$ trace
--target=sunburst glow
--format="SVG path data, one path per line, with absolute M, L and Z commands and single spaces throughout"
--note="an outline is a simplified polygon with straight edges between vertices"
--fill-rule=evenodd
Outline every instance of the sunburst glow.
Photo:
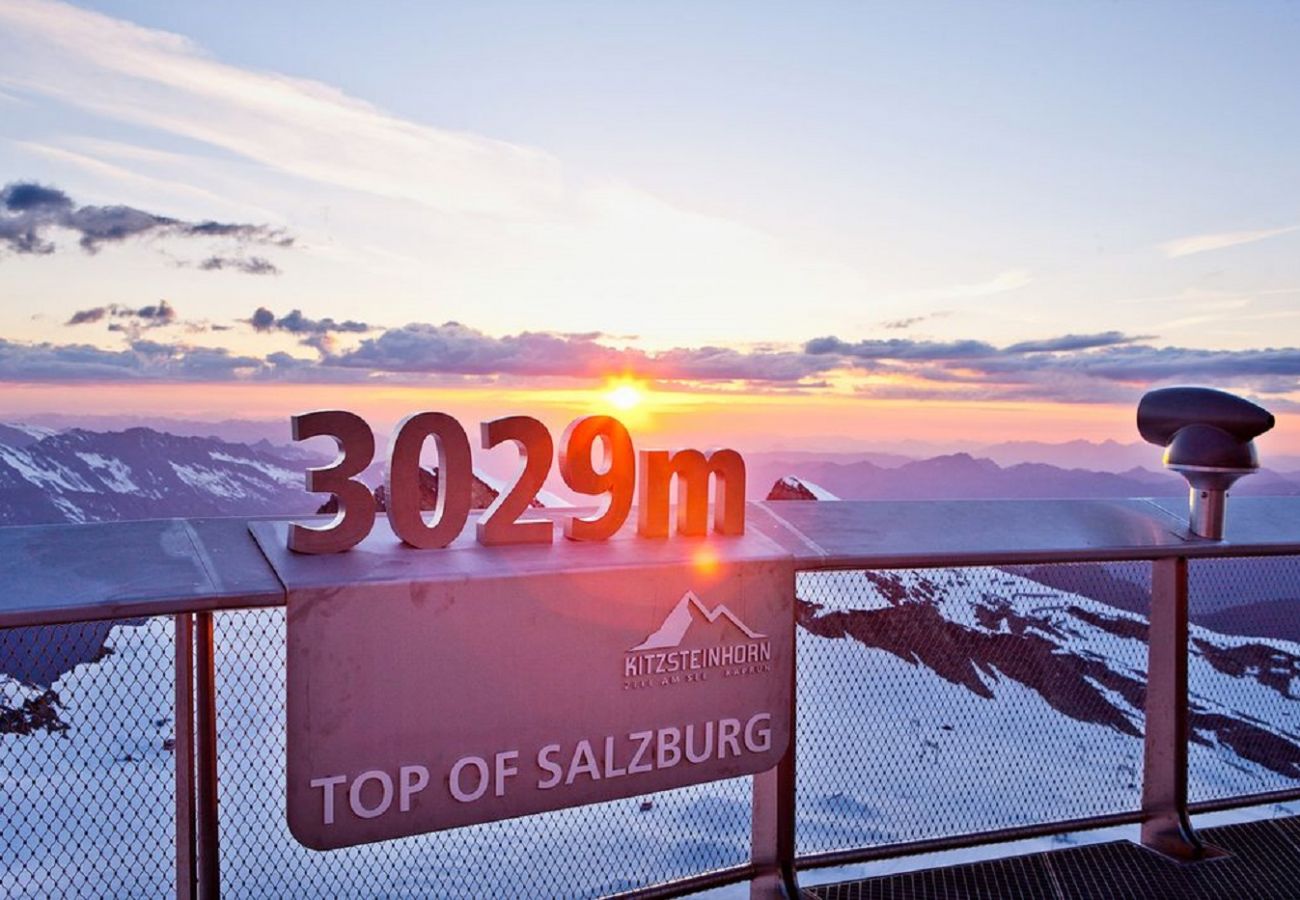
M 611 405 L 620 410 L 628 411 L 638 407 L 645 401 L 645 392 L 643 387 L 634 382 L 624 381 L 613 384 L 606 393 L 605 398 Z

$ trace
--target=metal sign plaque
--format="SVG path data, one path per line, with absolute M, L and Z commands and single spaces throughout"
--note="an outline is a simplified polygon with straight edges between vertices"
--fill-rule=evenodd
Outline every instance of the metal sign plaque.
M 391 545 L 391 537 L 365 543 L 323 572 L 320 559 L 293 558 L 284 551 L 283 525 L 259 523 L 253 529 L 288 587 L 287 732 L 287 808 L 291 833 L 309 848 L 328 849 L 492 821 L 760 772 L 774 767 L 791 742 L 794 577 L 792 560 L 760 535 L 709 540 L 613 541 L 601 546 L 502 549 L 454 545 L 437 562 Z

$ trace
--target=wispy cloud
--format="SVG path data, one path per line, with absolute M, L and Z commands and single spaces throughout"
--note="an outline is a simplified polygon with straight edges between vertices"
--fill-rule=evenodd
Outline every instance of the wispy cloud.
M 1297 231 L 1300 225 L 1293 225 L 1285 227 L 1194 235 L 1169 241 L 1161 244 L 1160 248 L 1168 258 L 1176 258 L 1260 241 Z
M 905 330 L 926 320 L 927 316 L 912 316 L 899 319 L 890 320 L 880 323 L 880 327 L 889 330 Z
M 420 126 L 393 116 L 319 82 L 242 69 L 213 60 L 185 38 L 60 3 L 12 0 L 0 7 L 0 21 L 14 39 L 6 43 L 5 83 L 15 88 L 45 94 L 105 116 L 167 131 L 216 146 L 292 175 L 456 211 L 496 215 L 521 215 L 562 198 L 564 189 L 555 159 L 535 150 L 482 137 Z
M 189 183 L 161 178 L 126 168 L 85 152 L 51 144 L 15 140 L 8 143 L 34 156 L 70 165 L 103 179 L 141 188 L 155 196 L 161 193 L 198 201 L 209 207 L 215 205 L 230 206 L 230 198 Z M 138 148 L 106 141 L 83 141 L 87 146 L 98 152 L 116 151 L 123 154 L 133 154 L 133 158 L 156 171 L 159 163 L 184 158 L 158 151 L 144 151 Z
M 954 310 L 948 309 L 940 309 L 931 312 L 883 321 L 878 323 L 879 328 L 890 331 L 904 331 L 909 330 L 916 326 L 928 321 L 947 318 L 954 315 Z
M 1008 354 L 1022 353 L 1038 353 L 1076 351 L 1123 345 L 1151 339 L 1146 336 L 1130 336 L 1114 330 L 1095 334 L 1070 334 L 1048 339 L 1027 341 L 1014 344 L 1005 349 Z
M 646 331 L 640 311 L 654 307 L 660 342 L 673 340 L 704 304 L 744 297 L 752 314 L 716 330 L 735 340 L 759 337 L 764 321 L 785 321 L 792 296 L 814 297 L 823 309 L 862 295 L 866 278 L 858 268 L 742 220 L 686 208 L 603 174 L 594 176 L 538 148 L 406 120 L 323 83 L 224 64 L 188 39 L 65 4 L 38 0 L 0 2 L 0 87 L 22 96 L 31 96 L 117 122 L 186 139 L 187 167 L 195 184 L 231 183 L 242 200 L 262 203 L 266 185 L 296 203 L 333 209 L 328 229 L 341 242 L 314 241 L 312 253 L 351 253 L 364 266 L 375 267 L 384 253 L 397 262 L 405 282 L 424 281 L 436 265 L 441 283 L 464 288 L 452 313 L 464 315 L 478 303 L 491 302 L 512 322 L 580 331 L 588 313 L 619 297 L 619 314 L 608 319 L 611 329 Z M 107 164 L 151 174 L 182 169 L 87 148 L 83 137 L 70 151 L 109 159 Z M 544 321 L 522 297 L 540 290 L 565 298 Z
M 258 256 L 218 256 L 214 255 L 204 259 L 197 264 L 197 268 L 204 271 L 213 271 L 230 270 L 255 275 L 274 275 L 279 274 L 279 268 L 265 258 Z
M 996 295 L 1020 289 L 1027 286 L 1033 282 L 1032 272 L 1023 268 L 1011 268 L 999 272 L 987 280 L 952 284 L 946 286 L 909 291 L 891 298 L 896 301 L 907 301 L 911 302 L 972 299 Z
M 955 285 L 942 292 L 944 296 L 959 298 L 971 298 L 988 296 L 1019 289 L 1030 284 L 1033 280 L 1030 271 L 1023 269 L 1010 269 L 999 273 L 988 281 L 970 284 Z

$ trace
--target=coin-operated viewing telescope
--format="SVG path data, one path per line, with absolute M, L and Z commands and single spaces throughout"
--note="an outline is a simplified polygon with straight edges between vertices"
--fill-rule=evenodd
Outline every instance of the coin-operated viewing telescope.
M 1140 401 L 1137 413 L 1138 431 L 1147 442 L 1165 447 L 1163 462 L 1166 467 L 1183 475 L 1190 484 L 1190 531 L 1213 541 L 1222 539 L 1227 491 L 1237 479 L 1259 469 L 1258 456 L 1252 440 L 1271 429 L 1275 422 L 1273 415 L 1255 404 L 1226 392 L 1200 387 L 1173 387 L 1150 391 Z

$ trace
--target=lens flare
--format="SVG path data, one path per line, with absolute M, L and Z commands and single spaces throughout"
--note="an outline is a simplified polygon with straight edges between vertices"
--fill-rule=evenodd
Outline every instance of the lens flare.
M 720 564 L 717 555 L 711 548 L 705 547 L 701 547 L 694 552 L 692 559 L 693 565 L 698 573 L 702 575 L 709 575 L 713 574 L 717 571 Z

